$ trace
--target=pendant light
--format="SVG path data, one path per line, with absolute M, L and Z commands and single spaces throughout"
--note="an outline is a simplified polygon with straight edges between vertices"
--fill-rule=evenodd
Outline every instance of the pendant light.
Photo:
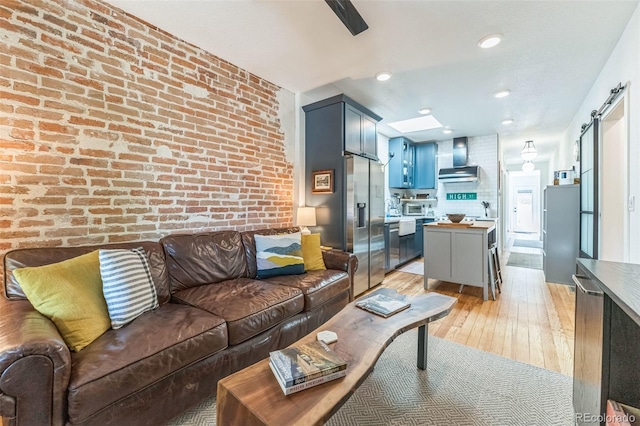
M 521 152 L 521 158 L 524 160 L 529 161 L 534 159 L 537 155 L 537 151 L 534 145 L 533 141 L 526 141 L 522 151 Z
M 535 167 L 534 163 L 533 163 L 529 160 L 527 160 L 523 162 L 522 167 L 522 171 L 526 172 L 530 172 L 534 171 Z

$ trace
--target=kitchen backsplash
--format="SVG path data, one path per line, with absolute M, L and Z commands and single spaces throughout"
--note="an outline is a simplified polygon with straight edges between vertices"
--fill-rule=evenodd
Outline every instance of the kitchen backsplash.
M 490 206 L 487 210 L 489 217 L 497 217 L 498 211 L 498 142 L 497 135 L 492 135 L 468 138 L 468 165 L 479 165 L 479 182 L 443 183 L 439 181 L 437 194 L 438 202 L 434 209 L 436 215 L 443 215 L 449 213 L 463 213 L 469 216 L 486 216 L 482 201 L 490 202 Z M 453 167 L 452 147 L 453 141 L 438 142 L 438 169 Z M 477 193 L 477 200 L 447 200 L 447 193 Z

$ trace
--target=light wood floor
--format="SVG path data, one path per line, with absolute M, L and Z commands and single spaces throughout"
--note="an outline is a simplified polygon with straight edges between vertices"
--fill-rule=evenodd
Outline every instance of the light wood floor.
M 448 316 L 429 325 L 429 333 L 448 340 L 571 376 L 573 371 L 574 325 L 574 308 L 575 294 L 570 286 L 559 284 L 545 283 L 542 270 L 506 266 L 509 254 L 507 250 L 501 258 L 503 283 L 502 293 L 497 295 L 497 300 L 482 301 L 482 288 L 466 286 L 461 294 L 457 293 L 460 285 L 429 279 L 429 291 L 434 291 L 458 298 L 458 302 Z M 426 292 L 423 288 L 423 276 L 404 272 L 396 271 L 387 275 L 380 287 L 395 288 L 399 293 L 410 295 Z

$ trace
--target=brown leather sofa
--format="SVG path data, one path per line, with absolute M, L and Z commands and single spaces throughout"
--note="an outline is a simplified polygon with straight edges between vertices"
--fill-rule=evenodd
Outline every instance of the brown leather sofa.
M 6 298 L 0 298 L 0 414 L 7 425 L 159 425 L 215 394 L 218 380 L 266 357 L 270 351 L 285 347 L 307 334 L 336 314 L 352 299 L 352 282 L 357 263 L 355 256 L 338 250 L 324 251 L 323 255 L 327 270 L 256 281 L 255 234 L 295 233 L 297 227 L 243 232 L 230 231 L 168 236 L 157 242 L 142 242 L 83 247 L 17 249 L 7 253 L 4 260 Z M 145 313 L 123 328 L 106 332 L 80 352 L 70 352 L 53 323 L 34 309 L 26 298 L 13 274 L 16 268 L 43 265 L 61 261 L 101 248 L 129 248 L 143 247 L 148 255 L 160 305 L 156 310 Z

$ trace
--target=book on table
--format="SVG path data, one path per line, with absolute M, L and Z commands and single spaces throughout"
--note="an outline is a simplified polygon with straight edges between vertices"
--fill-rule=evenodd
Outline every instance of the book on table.
M 345 376 L 347 364 L 338 354 L 322 341 L 314 341 L 304 344 L 291 346 L 282 350 L 271 352 L 269 364 L 279 384 L 286 395 Z
M 400 299 L 383 294 L 376 294 L 356 302 L 356 306 L 360 308 L 384 317 L 388 317 L 410 307 L 411 304 Z

